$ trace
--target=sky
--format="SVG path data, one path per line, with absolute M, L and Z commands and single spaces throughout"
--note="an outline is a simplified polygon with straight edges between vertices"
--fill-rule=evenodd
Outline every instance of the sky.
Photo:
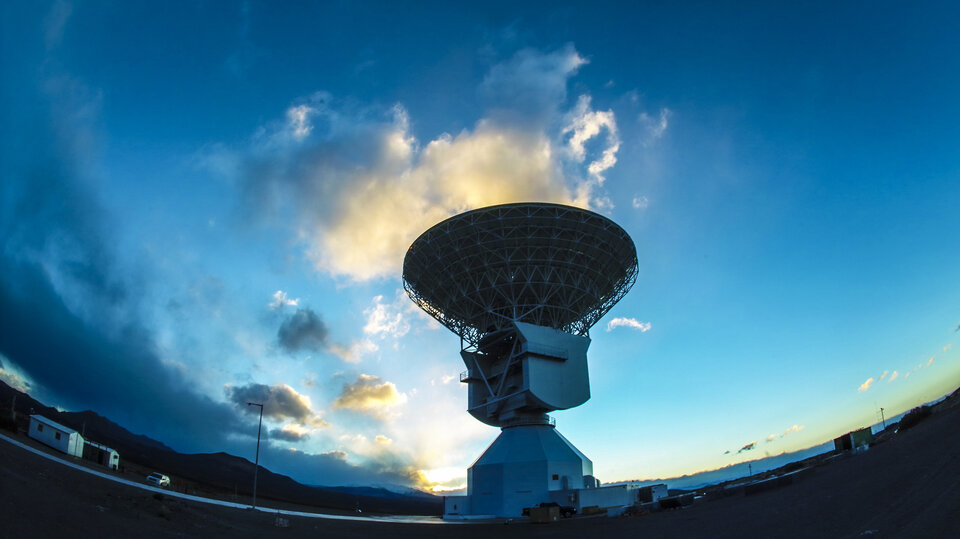
M 460 212 L 497 203 L 544 200 L 589 208 L 618 222 L 636 242 L 640 271 L 634 288 L 590 332 L 590 402 L 555 414 L 559 430 L 589 458 L 602 482 L 673 477 L 814 445 L 929 401 L 960 386 L 960 158 L 960 41 L 952 24 L 960 15 L 958 4 L 835 3 L 779 4 L 502 2 L 452 3 L 343 2 L 3 2 L 0 45 L 0 379 L 66 411 L 90 409 L 182 452 L 226 452 L 253 459 L 259 401 L 265 404 L 261 464 L 310 485 L 405 485 L 438 492 L 465 487 L 466 470 L 500 432 L 467 415 L 458 338 L 418 310 L 401 289 L 401 264 L 408 245 L 432 224 Z

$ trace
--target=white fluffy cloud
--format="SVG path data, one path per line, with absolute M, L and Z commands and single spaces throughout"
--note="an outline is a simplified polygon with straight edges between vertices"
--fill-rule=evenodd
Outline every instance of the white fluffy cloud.
M 402 289 L 398 289 L 392 301 L 388 303 L 384 302 L 384 297 L 380 295 L 374 297 L 372 306 L 364 311 L 366 322 L 363 328 L 364 333 L 371 336 L 399 338 L 407 334 L 411 328 L 408 316 L 416 309 L 416 305 L 410 300 Z
M 391 409 L 406 402 L 407 395 L 399 391 L 394 383 L 383 380 L 376 376 L 365 374 L 360 374 L 356 381 L 344 387 L 343 391 L 335 400 L 333 404 L 335 408 L 353 410 L 376 417 L 385 417 Z
M 273 295 L 269 307 L 274 310 L 284 308 L 282 307 L 289 306 L 294 307 L 299 304 L 299 298 L 289 299 L 286 292 L 281 290 L 277 290 Z
M 648 332 L 652 327 L 650 322 L 642 322 L 633 318 L 617 317 L 608 322 L 606 329 L 608 332 L 618 327 L 626 327 L 635 329 L 641 332 Z
M 571 45 L 549 53 L 525 49 L 490 69 L 479 90 L 489 111 L 471 128 L 456 134 L 442 134 L 423 144 L 414 139 L 406 110 L 399 103 L 388 110 L 350 105 L 320 91 L 288 107 L 285 120 L 268 123 L 256 132 L 247 147 L 233 150 L 214 144 L 211 156 L 200 159 L 219 173 L 238 176 L 250 206 L 266 218 L 291 219 L 307 254 L 320 270 L 358 282 L 398 274 L 407 248 L 419 234 L 442 219 L 466 210 L 496 204 L 523 201 L 555 202 L 600 209 L 612 206 L 601 190 L 605 175 L 615 164 L 620 143 L 613 111 L 593 111 L 590 95 L 581 95 L 572 107 L 566 102 L 568 81 L 586 62 Z M 588 141 L 602 136 L 602 148 L 593 156 Z
M 859 392 L 865 392 L 871 387 L 875 380 L 873 377 L 869 377 L 864 383 L 859 386 L 858 391 Z
M 586 95 L 580 95 L 576 107 L 570 112 L 568 125 L 560 132 L 564 136 L 569 136 L 567 143 L 568 150 L 576 162 L 584 162 L 586 158 L 586 151 L 585 144 L 592 139 L 599 137 L 602 132 L 606 132 L 605 147 L 601 154 L 588 164 L 588 172 L 592 179 L 601 185 L 605 179 L 603 173 L 608 169 L 613 167 L 617 161 L 616 155 L 620 146 L 620 141 L 613 111 L 594 111 L 591 107 L 591 98 Z

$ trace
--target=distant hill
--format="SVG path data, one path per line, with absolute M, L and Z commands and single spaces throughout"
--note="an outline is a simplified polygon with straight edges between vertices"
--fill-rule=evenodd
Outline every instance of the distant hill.
M 254 464 L 247 459 L 223 453 L 193 454 L 178 453 L 162 443 L 146 436 L 132 433 L 121 426 L 93 411 L 61 412 L 40 402 L 0 381 L 0 414 L 9 416 L 11 403 L 15 401 L 18 425 L 25 432 L 31 413 L 39 414 L 83 433 L 85 438 L 118 450 L 122 463 L 135 463 L 150 469 L 160 470 L 177 478 L 181 478 L 243 496 L 249 496 L 253 493 L 249 478 L 253 476 Z M 442 499 L 426 493 L 398 493 L 387 489 L 374 487 L 321 487 L 304 485 L 287 476 L 274 473 L 260 465 L 258 473 L 257 497 L 323 508 L 353 511 L 358 506 L 368 513 L 438 515 L 442 513 Z

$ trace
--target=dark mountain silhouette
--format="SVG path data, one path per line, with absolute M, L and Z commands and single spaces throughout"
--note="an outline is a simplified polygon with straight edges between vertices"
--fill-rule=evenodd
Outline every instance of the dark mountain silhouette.
M 86 439 L 111 447 L 119 452 L 122 463 L 134 463 L 152 470 L 161 470 L 175 478 L 174 487 L 208 493 L 212 490 L 220 493 L 249 497 L 252 493 L 251 477 L 254 473 L 254 464 L 246 459 L 221 452 L 193 454 L 178 453 L 162 443 L 143 435 L 135 434 L 93 411 L 61 412 L 40 402 L 0 381 L 0 415 L 9 418 L 11 404 L 15 406 L 17 425 L 21 431 L 26 431 L 31 413 L 36 413 L 81 432 Z M 320 509 L 355 510 L 358 506 L 368 513 L 437 515 L 442 513 L 442 499 L 426 493 L 405 494 L 374 487 L 321 487 L 304 485 L 287 476 L 274 473 L 260 465 L 258 473 L 257 498 L 313 506 Z

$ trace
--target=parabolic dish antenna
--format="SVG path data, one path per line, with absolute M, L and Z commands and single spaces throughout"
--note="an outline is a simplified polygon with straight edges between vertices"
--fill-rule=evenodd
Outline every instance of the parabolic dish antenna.
M 461 338 L 461 357 L 466 367 L 459 380 L 468 385 L 468 412 L 483 423 L 503 428 L 501 434 L 468 470 L 468 495 L 445 497 L 445 516 L 480 515 L 519 518 L 525 509 L 547 501 L 580 507 L 610 503 L 625 505 L 637 494 L 626 488 L 598 488 L 591 461 L 558 432 L 548 412 L 576 407 L 590 399 L 587 352 L 590 343 L 589 330 L 633 287 L 638 271 L 636 248 L 627 233 L 610 219 L 587 210 L 551 203 L 518 203 L 487 207 L 456 215 L 431 227 L 412 243 L 404 259 L 403 286 L 414 302 Z
M 456 215 L 428 229 L 409 248 L 403 264 L 403 286 L 415 303 L 445 326 L 475 346 L 484 334 L 503 328 L 515 321 L 553 328 L 582 336 L 627 293 L 636 280 L 638 265 L 634 242 L 622 228 L 606 217 L 584 209 L 549 203 L 515 203 L 482 208 Z

